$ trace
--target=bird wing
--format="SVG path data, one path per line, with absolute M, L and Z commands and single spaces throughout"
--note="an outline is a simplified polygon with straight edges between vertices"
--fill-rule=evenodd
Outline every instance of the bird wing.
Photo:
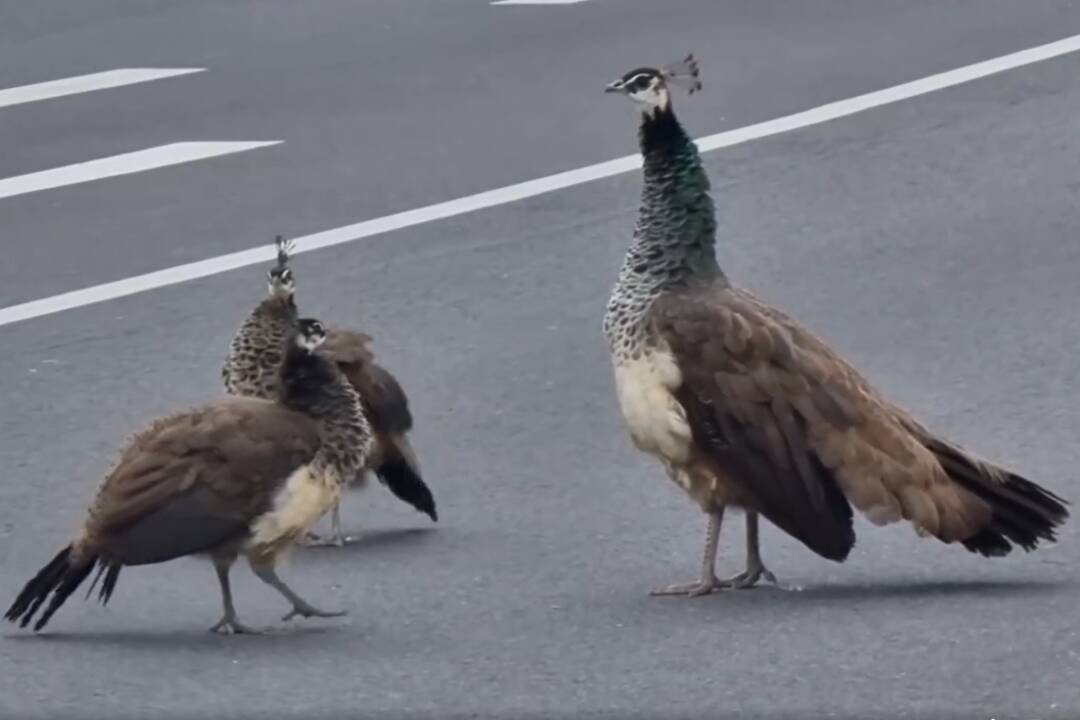
M 347 377 L 360 394 L 374 429 L 379 433 L 393 435 L 403 435 L 412 429 L 413 421 L 407 397 L 403 389 L 394 376 L 384 368 L 373 362 L 363 364 L 355 364 L 342 367 Z
M 767 518 L 826 558 L 843 559 L 854 543 L 850 502 L 878 525 L 907 518 L 919 529 L 948 541 L 971 536 L 988 518 L 988 507 L 952 483 L 935 458 L 909 431 L 917 425 L 905 413 L 882 399 L 847 362 L 788 316 L 738 289 L 704 285 L 661 296 L 650 310 L 650 321 L 673 355 L 683 378 L 675 396 L 686 412 L 694 440 L 717 465 L 725 477 L 739 486 Z
M 93 503 L 85 532 L 102 544 L 106 551 L 127 564 L 159 562 L 183 555 L 210 550 L 229 539 L 243 535 L 254 518 L 271 507 L 276 491 L 293 470 L 310 460 L 320 445 L 316 421 L 269 401 L 246 398 L 233 398 L 161 419 L 132 440 L 105 481 Z
M 332 329 L 318 352 L 322 355 L 338 363 L 339 367 L 360 395 L 367 416 L 375 432 L 382 435 L 401 435 L 412 429 L 413 422 L 407 397 L 402 387 L 392 374 L 374 361 L 374 354 L 366 347 L 371 340 L 370 336 L 356 332 Z
M 374 356 L 367 346 L 373 340 L 368 334 L 337 328 L 330 328 L 327 333 L 327 337 L 318 350 L 319 354 L 341 364 L 364 363 L 372 361 Z

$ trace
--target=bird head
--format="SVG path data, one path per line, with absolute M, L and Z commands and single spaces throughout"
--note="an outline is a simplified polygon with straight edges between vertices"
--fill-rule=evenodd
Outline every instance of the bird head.
M 622 94 L 630 98 L 638 106 L 642 113 L 650 117 L 670 106 L 669 85 L 683 86 L 691 95 L 702 88 L 697 62 L 691 53 L 679 63 L 659 69 L 643 67 L 632 70 L 605 86 L 605 92 Z
M 327 334 L 324 325 L 318 320 L 311 318 L 301 318 L 297 322 L 296 344 L 310 354 L 313 354 L 318 347 L 326 340 Z
M 293 249 L 294 245 L 291 241 L 287 241 L 281 236 L 276 236 L 275 241 L 275 246 L 277 250 L 277 264 L 267 272 L 269 294 L 274 297 L 288 298 L 292 296 L 295 290 L 295 282 L 293 272 L 288 266 L 289 254 Z

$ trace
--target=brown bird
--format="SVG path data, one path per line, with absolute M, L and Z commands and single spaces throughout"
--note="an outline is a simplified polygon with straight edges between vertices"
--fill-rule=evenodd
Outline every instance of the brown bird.
M 276 574 L 275 561 L 339 499 L 344 482 L 364 466 L 372 444 L 370 428 L 357 395 L 335 365 L 314 352 L 326 335 L 321 322 L 299 319 L 287 342 L 281 373 L 279 401 L 231 397 L 158 420 L 129 443 L 93 501 L 86 520 L 73 539 L 22 590 L 4 617 L 25 627 L 48 599 L 33 628 L 38 631 L 96 567 L 98 572 L 86 596 L 103 576 L 99 597 L 103 605 L 111 597 L 123 567 L 158 563 L 189 555 L 206 555 L 213 561 L 220 584 L 224 615 L 212 629 L 228 633 L 253 631 L 237 620 L 228 573 L 237 556 L 243 554 L 258 577 L 283 595 L 293 605 L 286 617 L 332 617 L 345 613 L 320 610 L 297 595 Z
M 758 539 L 758 513 L 820 555 L 841 562 L 853 548 L 852 505 L 878 526 L 907 519 L 918 532 L 986 556 L 1005 556 L 1016 544 L 1027 551 L 1055 538 L 1054 530 L 1069 516 L 1062 499 L 1030 481 L 978 457 L 923 427 L 911 415 L 879 394 L 851 365 L 788 315 L 732 285 L 717 263 L 714 247 L 716 225 L 708 181 L 695 146 L 676 119 L 668 89 L 672 83 L 700 90 L 697 65 L 692 56 L 673 68 L 633 70 L 608 85 L 605 91 L 630 97 L 640 112 L 639 146 L 644 157 L 644 184 L 637 228 L 605 313 L 604 326 L 612 353 L 619 406 L 634 444 L 660 460 L 673 480 L 709 515 L 704 561 L 697 581 L 662 588 L 654 594 L 706 594 L 717 588 L 750 587 L 763 577 L 776 582 L 761 561 Z M 714 567 L 722 516 L 728 506 L 747 512 L 747 568 L 730 580 L 717 580 Z
M 373 431 L 373 446 L 365 468 L 349 482 L 358 487 L 365 486 L 368 471 L 372 471 L 395 496 L 437 521 L 438 516 L 434 497 L 422 477 L 418 461 L 407 436 L 413 424 L 407 396 L 393 375 L 376 363 L 368 345 L 372 339 L 366 334 L 340 329 L 330 329 L 326 341 L 319 349 L 319 354 L 335 362 L 358 393 Z M 275 240 L 278 261 L 268 273 L 269 296 L 259 303 L 234 336 L 221 374 L 228 393 L 248 397 L 272 398 L 276 395 L 281 359 L 281 339 L 297 315 L 295 299 L 295 276 L 288 263 L 292 245 L 279 236 Z M 324 539 L 312 533 L 307 544 L 342 546 L 346 540 L 341 528 L 339 502 L 332 510 L 330 538 Z
M 364 472 L 372 469 L 380 481 L 398 498 L 426 515 L 434 522 L 439 521 L 434 495 L 422 478 L 419 462 L 407 435 L 412 428 L 413 422 L 407 397 L 395 377 L 375 361 L 367 346 L 371 338 L 363 333 L 331 328 L 325 343 L 320 349 L 320 354 L 335 362 L 359 394 L 374 434 L 373 446 Z M 339 502 L 331 511 L 331 536 L 327 540 L 315 535 L 308 543 L 341 546 L 347 539 L 341 530 Z

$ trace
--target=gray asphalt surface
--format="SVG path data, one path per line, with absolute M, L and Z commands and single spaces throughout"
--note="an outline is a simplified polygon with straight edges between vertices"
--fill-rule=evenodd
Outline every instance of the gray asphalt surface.
M 648 598 L 648 588 L 695 574 L 706 521 L 650 460 L 634 452 L 619 424 L 599 317 L 633 226 L 640 176 L 631 174 L 298 257 L 299 300 L 305 313 L 372 333 L 377 354 L 409 390 L 418 424 L 414 438 L 443 519 L 434 527 L 377 486 L 346 501 L 344 521 L 362 540 L 342 551 L 297 551 L 282 575 L 311 600 L 351 611 L 341 620 L 276 623 L 284 604 L 240 566 L 234 574 L 241 617 L 277 630 L 263 637 L 222 638 L 205 632 L 221 611 L 212 570 L 197 559 L 126 571 L 108 609 L 73 597 L 41 637 L 7 628 L 0 637 L 0 717 L 446 717 L 467 716 L 1076 718 L 1080 713 L 1080 574 L 1076 524 L 1067 526 L 1057 547 L 996 561 L 860 521 L 857 549 L 843 566 L 823 561 L 770 527 L 763 530 L 764 559 L 793 591 L 763 589 L 691 600 Z M 677 102 L 689 131 L 706 135 L 1080 33 L 1080 8 L 1069 2 L 664 2 L 597 0 L 566 7 L 492 7 L 478 0 L 335 2 L 0 2 L 0 88 L 120 67 L 208 67 L 203 74 L 0 109 L 0 178 L 181 140 L 286 140 L 273 148 L 1 200 L 0 307 L 254 245 L 277 233 L 306 234 L 627 154 L 635 149 L 633 112 L 599 90 L 632 65 L 668 62 L 693 49 L 702 61 L 706 93 Z M 797 316 L 848 355 L 879 386 L 935 428 L 1076 500 L 1080 329 L 1080 56 L 1051 60 L 859 115 L 706 155 L 720 215 L 719 256 L 729 275 Z M 263 292 L 263 268 L 248 269 L 0 328 L 0 594 L 3 604 L 66 541 L 124 438 L 156 415 L 217 396 L 219 363 L 233 329 Z M 723 569 L 741 568 L 742 519 L 725 525 Z

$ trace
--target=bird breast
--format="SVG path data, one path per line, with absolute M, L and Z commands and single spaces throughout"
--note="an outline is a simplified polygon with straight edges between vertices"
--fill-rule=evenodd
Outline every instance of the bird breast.
M 684 409 L 672 394 L 682 384 L 682 375 L 670 351 L 660 348 L 647 350 L 636 357 L 618 359 L 615 364 L 616 389 L 623 418 L 631 437 L 638 449 L 677 465 L 687 462 L 690 454 L 691 432 Z
M 303 536 L 342 496 L 342 483 L 340 478 L 334 477 L 335 471 L 330 468 L 319 468 L 311 462 L 296 469 L 275 496 L 271 510 L 260 516 L 252 525 L 247 551 L 256 556 L 271 556 L 285 549 Z

